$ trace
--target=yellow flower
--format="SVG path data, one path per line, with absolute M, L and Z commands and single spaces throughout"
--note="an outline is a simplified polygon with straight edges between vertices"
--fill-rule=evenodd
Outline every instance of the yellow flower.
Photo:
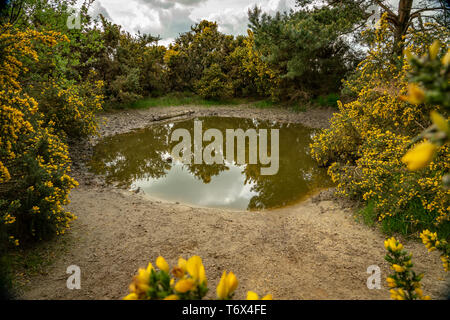
M 159 269 L 167 273 L 169 273 L 169 266 L 166 260 L 161 256 L 159 256 L 156 260 L 156 264 Z
M 228 294 L 226 282 L 226 271 L 224 271 L 221 278 L 216 290 L 217 292 L 217 296 L 221 299 L 226 299 L 228 296 Z
M 217 296 L 221 299 L 229 299 L 237 287 L 239 282 L 233 272 L 229 272 L 228 275 L 226 271 L 225 270 L 222 275 L 221 279 L 217 287 Z
M 394 279 L 390 277 L 386 278 L 387 283 L 388 281 L 388 285 L 391 289 L 392 288 L 396 287 L 396 283 L 395 279 Z
M 259 300 L 259 298 L 258 294 L 252 291 L 248 291 L 247 296 L 247 300 Z
M 419 297 L 422 297 L 423 295 L 423 290 L 420 288 L 415 288 L 414 290 Z
M 393 289 L 390 290 L 391 295 L 391 299 L 396 300 L 405 300 L 405 294 L 403 290 L 402 289 L 398 289 L 397 291 Z
M 182 269 L 185 272 L 187 272 L 187 261 L 181 257 L 178 260 L 178 267 Z
M 410 53 L 412 52 L 408 49 L 405 49 L 404 52 L 405 55 L 408 60 L 411 60 L 415 57 Z
M 133 281 L 130 286 L 129 288 L 132 293 L 141 294 L 146 292 L 150 288 L 149 285 L 151 270 L 153 270 L 153 267 L 151 263 L 149 263 L 146 269 L 140 268 L 138 271 L 138 275 L 134 276 Z
M 181 278 L 183 277 L 185 273 L 183 269 L 177 266 L 174 266 L 172 270 L 172 274 L 177 278 Z
M 420 87 L 415 84 L 409 84 L 408 87 L 408 94 L 409 95 L 405 96 L 404 95 L 400 96 L 400 99 L 411 104 L 412 104 L 416 105 L 424 102 L 425 98 L 425 92 Z
M 393 237 L 389 239 L 387 239 L 384 243 L 384 245 L 386 249 L 390 249 L 394 252 L 399 251 L 403 249 L 403 245 L 399 242 Z
M 447 66 L 450 62 L 450 48 L 442 59 L 442 64 L 443 62 L 444 66 Z
M 194 288 L 195 283 L 194 282 L 192 279 L 182 279 L 177 282 L 175 286 L 175 291 L 176 291 L 180 293 L 185 293 L 188 291 L 189 291 Z
M 163 299 L 166 300 L 179 300 L 179 297 L 177 295 L 171 294 L 173 295 L 170 295 Z
M 415 146 L 414 148 L 410 150 L 403 156 L 402 161 L 403 163 L 407 164 L 408 169 L 412 171 L 417 170 L 423 168 L 428 165 L 431 161 L 433 157 L 434 153 L 437 148 L 435 145 L 429 142 L 425 141 Z
M 396 272 L 400 273 L 405 271 L 405 268 L 399 265 L 395 264 L 393 264 L 392 267 Z
M 204 266 L 203 266 L 201 258 L 198 256 L 194 256 L 190 258 L 189 258 L 186 264 L 186 268 L 189 273 L 194 280 L 199 282 L 200 284 L 205 283 L 206 283 L 206 279 L 205 270 Z
M 138 295 L 134 293 L 132 293 L 128 294 L 125 298 L 124 296 L 123 300 L 138 300 Z
M 432 111 L 430 116 L 432 121 L 438 128 L 440 130 L 444 132 L 447 132 L 449 128 L 448 127 L 448 123 L 446 119 L 436 111 Z
M 441 45 L 439 40 L 435 40 L 431 46 L 430 45 L 429 51 L 430 55 L 430 59 L 432 60 L 436 59 L 438 53 Z
M 247 300 L 259 300 L 259 298 L 258 294 L 252 291 L 248 291 L 247 296 Z M 261 300 L 273 300 L 273 298 L 271 294 L 268 294 L 261 298 Z

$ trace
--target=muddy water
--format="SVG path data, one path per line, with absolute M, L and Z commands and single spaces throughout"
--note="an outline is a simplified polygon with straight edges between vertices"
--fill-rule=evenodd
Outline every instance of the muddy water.
M 303 199 L 308 195 L 321 188 L 333 185 L 323 168 L 319 168 L 310 156 L 308 147 L 315 130 L 296 124 L 286 124 L 250 119 L 222 117 L 195 118 L 202 123 L 202 133 L 211 128 L 217 129 L 223 134 L 223 150 L 226 150 L 226 129 L 255 129 L 257 133 L 262 129 L 268 129 L 268 155 L 275 156 L 271 149 L 271 129 L 279 129 L 279 159 L 278 172 L 273 175 L 263 175 L 260 169 L 271 165 L 253 164 L 249 164 L 249 139 L 245 145 L 246 151 L 245 163 L 241 164 L 237 163 L 237 140 L 235 144 L 235 161 L 225 161 L 219 164 L 186 164 L 171 151 L 180 141 L 171 141 L 172 133 L 177 129 L 187 129 L 192 137 L 192 152 L 194 152 L 194 119 L 158 125 L 128 133 L 105 138 L 95 148 L 93 157 L 90 163 L 90 169 L 93 173 L 104 175 L 108 183 L 114 183 L 121 187 L 132 189 L 139 188 L 147 194 L 161 199 L 202 206 L 250 210 L 267 209 L 289 205 Z M 200 149 L 204 150 L 211 142 L 204 140 Z

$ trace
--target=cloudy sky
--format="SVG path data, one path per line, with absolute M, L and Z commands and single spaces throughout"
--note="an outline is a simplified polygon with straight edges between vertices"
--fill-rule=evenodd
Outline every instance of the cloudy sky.
M 95 15 L 101 13 L 110 20 L 123 26 L 125 30 L 134 33 L 138 31 L 142 33 L 149 33 L 153 35 L 160 35 L 162 39 L 161 44 L 167 44 L 181 33 L 188 31 L 191 25 L 204 19 L 215 21 L 219 23 L 220 31 L 229 34 L 237 35 L 246 33 L 248 21 L 247 16 L 248 9 L 257 5 L 270 14 L 279 11 L 284 11 L 294 8 L 295 0 L 125 0 L 96 0 L 92 8 L 92 14 Z

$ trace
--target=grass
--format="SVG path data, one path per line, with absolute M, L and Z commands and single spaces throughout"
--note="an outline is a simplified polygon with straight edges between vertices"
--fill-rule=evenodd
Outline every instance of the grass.
M 171 93 L 164 96 L 156 97 L 149 97 L 142 99 L 136 101 L 131 103 L 119 106 L 113 107 L 116 109 L 146 109 L 156 107 L 170 107 L 188 105 L 192 105 L 209 107 L 212 106 L 235 105 L 250 103 L 248 99 L 240 98 L 234 98 L 219 100 L 204 99 L 196 95 L 189 93 Z
M 331 94 L 319 96 L 313 100 L 313 103 L 317 104 L 321 106 L 336 107 L 337 109 L 337 102 L 339 99 L 339 95 L 336 93 L 331 93 Z
M 14 298 L 20 291 L 25 290 L 30 277 L 40 274 L 45 274 L 48 266 L 52 265 L 56 258 L 68 250 L 68 241 L 67 237 L 60 237 L 53 239 L 31 245 L 26 245 L 22 248 L 20 247 L 9 250 L 3 254 L 0 260 L 0 298 Z
M 272 108 L 278 105 L 278 104 L 270 100 L 259 100 L 261 101 L 254 102 L 253 105 L 254 106 L 258 108 L 264 109 L 267 108 Z
M 290 109 L 295 112 L 306 112 L 308 108 L 307 105 L 309 104 L 306 102 L 274 102 L 269 99 L 265 99 L 267 100 L 263 100 L 257 101 L 252 103 L 252 105 L 258 108 L 264 109 L 269 108 L 285 108 Z
M 358 215 L 361 219 L 363 223 L 371 227 L 375 225 L 377 218 L 377 214 L 375 210 L 375 202 L 373 201 L 369 201 L 363 208 L 358 211 Z
M 376 201 L 370 201 L 362 208 L 357 213 L 357 220 L 371 227 L 378 225 L 380 226 L 382 232 L 387 235 L 400 234 L 404 236 L 411 236 L 413 237 L 424 230 L 428 229 L 433 232 L 437 231 L 440 238 L 448 238 L 450 235 L 450 224 L 441 224 L 437 229 L 434 223 L 438 213 L 432 214 L 424 209 L 422 204 L 418 198 L 409 203 L 408 207 L 400 214 L 385 217 L 380 224 L 378 221 L 378 214 L 376 210 Z M 412 216 L 420 223 L 416 224 L 412 224 L 408 218 L 408 216 Z
M 219 100 L 205 99 L 191 92 L 174 92 L 163 96 L 155 97 L 149 97 L 125 104 L 117 104 L 106 106 L 105 109 L 145 109 L 157 107 L 195 106 L 202 106 L 206 107 L 232 105 L 240 105 L 244 104 L 251 105 L 257 108 L 263 109 L 274 108 L 285 108 L 290 109 L 295 112 L 306 112 L 308 108 L 312 108 L 316 106 L 330 106 L 337 107 L 338 94 L 330 94 L 326 96 L 321 96 L 310 101 L 291 101 L 275 102 L 270 99 L 258 99 L 254 97 L 221 99 Z

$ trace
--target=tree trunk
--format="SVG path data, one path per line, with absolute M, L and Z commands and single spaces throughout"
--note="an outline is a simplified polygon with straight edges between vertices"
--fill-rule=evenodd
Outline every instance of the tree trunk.
M 409 26 L 413 1 L 414 0 L 400 0 L 399 2 L 397 19 L 396 19 L 394 27 L 395 28 L 394 35 L 394 54 L 397 56 L 402 56 L 404 47 L 403 36 L 407 35 L 407 31 Z

